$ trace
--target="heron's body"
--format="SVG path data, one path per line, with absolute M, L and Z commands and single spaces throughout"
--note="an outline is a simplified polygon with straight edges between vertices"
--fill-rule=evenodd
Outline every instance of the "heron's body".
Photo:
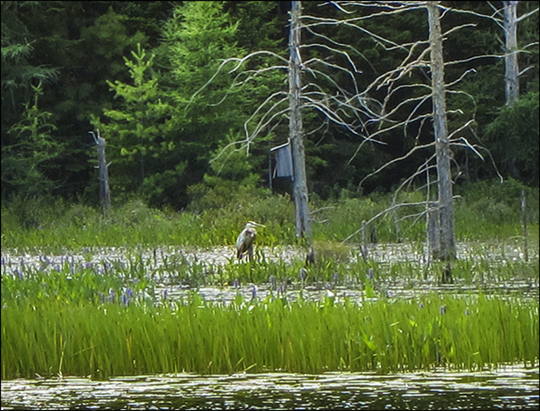
M 257 234 L 255 227 L 264 227 L 264 225 L 258 224 L 252 221 L 247 223 L 243 231 L 239 235 L 237 239 L 236 245 L 237 249 L 237 258 L 241 259 L 247 251 L 248 259 L 251 261 L 253 257 L 253 243 L 256 238 Z

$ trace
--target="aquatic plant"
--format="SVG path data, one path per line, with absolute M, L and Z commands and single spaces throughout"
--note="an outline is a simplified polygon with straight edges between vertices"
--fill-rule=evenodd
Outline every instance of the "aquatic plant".
M 385 372 L 443 367 L 475 370 L 510 363 L 537 365 L 539 340 L 538 298 L 522 292 L 538 288 L 539 261 L 501 260 L 488 259 L 483 248 L 476 249 L 474 258 L 457 260 L 453 265 L 454 285 L 439 286 L 438 277 L 443 267 L 439 262 L 426 267 L 418 261 L 380 262 L 358 256 L 350 261 L 337 261 L 330 257 L 305 266 L 303 259 L 286 263 L 282 260 L 271 261 L 260 251 L 253 263 L 237 263 L 233 257 L 223 265 L 214 265 L 176 253 L 165 253 L 157 249 L 145 253 L 137 248 L 128 250 L 121 256 L 97 260 L 91 249 L 85 249 L 81 259 L 68 254 L 57 257 L 42 255 L 32 263 L 24 256 L 2 258 L 1 281 L 2 378 L 31 377 L 36 373 L 42 375 L 90 375 L 98 379 L 114 375 L 186 372 L 214 373 L 282 371 L 312 373 L 335 370 Z M 202 286 L 212 286 L 219 290 L 228 291 L 232 298 L 206 302 L 198 291 Z M 344 297 L 339 288 L 356 292 L 355 299 Z M 506 288 L 510 281 L 520 284 L 515 291 Z M 316 299 L 307 290 L 321 290 Z
M 194 291 L 184 299 L 177 302 L 167 301 L 160 305 L 144 300 L 130 304 L 116 298 L 84 304 L 66 299 L 46 299 L 35 301 L 20 295 L 4 299 L 1 313 L 2 341 L 2 378 L 62 375 L 90 375 L 96 378 L 123 375 L 187 372 L 215 373 L 283 371 L 305 373 L 317 373 L 334 370 L 351 371 L 375 370 L 381 372 L 426 369 L 441 367 L 476 370 L 508 363 L 518 363 L 528 366 L 537 365 L 539 359 L 538 300 L 514 297 L 503 299 L 483 295 L 463 297 L 428 294 L 412 299 L 365 298 L 361 305 L 346 299 L 337 303 L 332 293 L 320 301 L 307 301 L 301 298 L 293 303 L 271 294 L 262 301 L 254 294 L 252 299 L 244 299 L 241 294 L 229 305 L 206 302 Z

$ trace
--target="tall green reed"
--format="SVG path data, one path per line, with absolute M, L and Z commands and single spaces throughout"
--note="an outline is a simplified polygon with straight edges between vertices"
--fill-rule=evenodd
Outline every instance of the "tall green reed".
M 79 304 L 68 301 L 46 300 L 33 303 L 27 299 L 12 299 L 2 303 L 2 378 L 31 377 L 36 373 L 43 375 L 90 375 L 98 379 L 114 375 L 187 372 L 208 373 L 229 373 L 247 370 L 254 372 L 280 371 L 310 373 L 339 370 L 388 372 L 443 367 L 462 369 L 479 369 L 510 363 L 519 363 L 529 366 L 539 363 L 538 301 L 515 298 L 502 299 L 479 296 L 462 297 L 427 295 L 417 299 L 401 300 L 365 300 L 361 306 L 348 300 L 336 303 L 331 297 L 319 302 L 298 301 L 291 303 L 282 298 L 246 301 L 240 296 L 230 305 L 205 303 L 196 292 L 183 301 L 160 305 L 111 303 Z

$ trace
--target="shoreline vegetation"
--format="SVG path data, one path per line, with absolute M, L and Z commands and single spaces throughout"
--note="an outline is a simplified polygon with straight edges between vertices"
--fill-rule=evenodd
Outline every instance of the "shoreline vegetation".
M 248 221 L 252 220 L 267 225 L 260 233 L 255 244 L 262 246 L 304 245 L 296 238 L 294 223 L 294 204 L 288 196 L 271 194 L 268 190 L 252 188 L 225 195 L 210 192 L 202 198 L 193 201 L 189 209 L 179 212 L 167 208 L 163 210 L 149 208 L 141 200 L 134 200 L 113 208 L 106 218 L 98 208 L 80 204 L 72 204 L 59 199 L 25 200 L 18 198 L 8 203 L 2 202 L 2 249 L 30 250 L 36 248 L 75 249 L 85 247 L 135 247 L 188 246 L 205 247 L 234 245 L 238 234 Z M 457 191 L 455 201 L 455 229 L 457 242 L 523 239 L 521 191 L 525 189 L 528 200 L 526 213 L 529 248 L 538 248 L 539 190 L 525 187 L 513 180 L 502 183 L 479 182 Z M 339 244 L 349 237 L 348 244 L 360 243 L 362 222 L 367 221 L 394 203 L 417 203 L 426 200 L 421 191 L 401 193 L 395 200 L 389 195 L 374 194 L 367 197 L 343 197 L 334 201 L 312 199 L 313 241 Z M 371 224 L 370 231 L 379 243 L 425 242 L 425 206 L 403 206 L 386 214 Z
M 307 267 L 302 257 L 270 258 L 269 250 L 303 247 L 294 236 L 292 205 L 287 197 L 268 196 L 249 203 L 240 199 L 223 207 L 179 213 L 149 209 L 137 200 L 112 211 L 106 220 L 92 207 L 32 201 L 2 208 L 2 379 L 65 376 L 88 376 L 102 380 L 113 376 L 194 372 L 199 374 L 272 371 L 310 373 L 330 371 L 374 371 L 382 373 L 443 368 L 449 370 L 479 370 L 515 364 L 539 367 L 539 254 L 529 252 L 529 262 L 524 259 L 519 199 L 466 193 L 456 202 L 456 236 L 459 243 L 472 242 L 478 247 L 452 263 L 453 284 L 440 284 L 441 262 L 422 263 L 424 224 L 399 214 L 399 239 L 394 216 L 384 217 L 376 226 L 378 240 L 367 260 L 362 258 L 357 241 L 341 242 L 366 220 L 389 204 L 389 198 L 345 198 L 333 203 L 317 204 L 314 244 L 318 255 L 315 263 Z M 197 257 L 197 251 L 213 247 L 229 252 L 247 218 L 267 225 L 258 235 L 254 263 L 238 263 L 231 252 L 220 264 Z M 538 249 L 538 202 L 530 195 L 528 215 L 529 248 Z M 416 254 L 415 261 L 391 260 L 392 245 L 407 246 Z M 174 251 L 185 247 L 194 250 L 193 259 Z M 217 292 L 211 302 L 204 293 L 208 286 Z M 115 259 L 102 251 L 115 246 Z M 504 254 L 509 246 L 514 254 Z
M 343 304 L 335 304 L 329 296 L 320 302 L 297 301 L 289 304 L 284 298 L 268 298 L 262 301 L 246 301 L 241 296 L 229 306 L 206 303 L 194 292 L 188 300 L 156 306 L 151 304 L 93 304 L 63 301 L 46 301 L 32 304 L 11 302 L 2 311 L 2 379 L 22 377 L 76 375 L 97 378 L 126 375 L 192 372 L 203 374 L 246 372 L 274 372 L 320 373 L 327 371 L 375 371 L 383 373 L 433 369 L 442 367 L 452 370 L 479 370 L 515 363 L 528 367 L 538 366 L 538 300 L 521 300 L 517 297 L 501 299 L 483 295 L 464 297 L 430 295 L 408 300 L 369 299 L 358 305 L 345 300 Z

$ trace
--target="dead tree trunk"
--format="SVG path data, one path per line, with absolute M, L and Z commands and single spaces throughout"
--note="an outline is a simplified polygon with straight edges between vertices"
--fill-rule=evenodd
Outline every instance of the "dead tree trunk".
M 451 153 L 448 139 L 444 76 L 443 43 L 440 24 L 440 15 L 437 1 L 428 1 L 427 5 L 429 20 L 429 32 L 431 67 L 431 75 L 434 134 L 435 140 L 438 182 L 438 198 L 440 229 L 439 239 L 440 243 L 438 258 L 442 260 L 451 260 L 456 258 L 452 192 L 452 184 L 450 170 L 450 163 Z
M 511 107 L 519 97 L 519 75 L 518 56 L 517 33 L 517 7 L 518 1 L 504 1 L 504 21 L 505 43 L 505 90 L 506 106 Z M 513 178 L 519 178 L 519 171 L 514 157 L 508 157 L 508 170 Z
M 510 106 L 519 98 L 519 83 L 518 79 L 519 75 L 518 56 L 517 31 L 517 7 L 518 1 L 503 1 L 504 7 L 505 54 L 505 77 L 506 105 Z
M 98 163 L 100 186 L 100 201 L 102 208 L 103 214 L 107 215 L 110 209 L 111 200 L 110 199 L 110 194 L 108 176 L 108 172 L 105 154 L 105 149 L 106 143 L 105 139 L 101 138 L 99 134 L 99 130 L 97 130 L 97 138 L 92 131 L 91 133 L 94 138 L 94 140 L 97 146 L 98 158 Z
M 303 140 L 301 105 L 301 90 L 300 67 L 301 63 L 300 52 L 300 24 L 301 6 L 300 1 L 293 1 L 292 4 L 290 28 L 290 38 L 289 45 L 290 49 L 289 68 L 288 76 L 289 80 L 289 99 L 290 113 L 289 128 L 294 174 L 293 195 L 295 204 L 296 216 L 296 233 L 297 237 L 305 237 L 310 245 L 311 241 L 311 223 L 309 217 L 308 195 L 305 162 L 305 152 Z

